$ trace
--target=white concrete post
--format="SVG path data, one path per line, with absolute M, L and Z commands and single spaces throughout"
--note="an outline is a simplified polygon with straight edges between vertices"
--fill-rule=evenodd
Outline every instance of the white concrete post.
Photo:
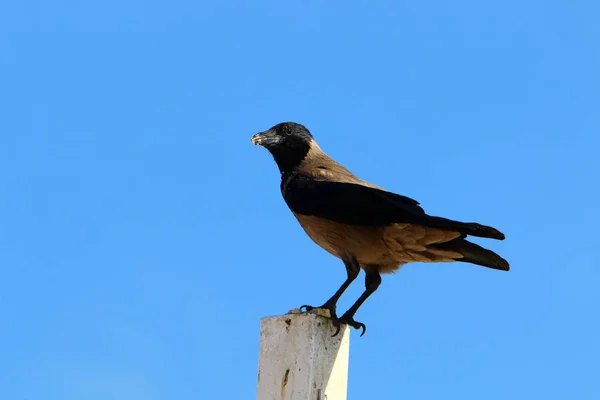
M 296 309 L 285 315 L 263 318 L 261 322 L 259 364 L 257 400 L 284 400 L 299 399 L 316 400 L 346 400 L 349 353 L 350 330 L 343 324 L 336 338 L 330 336 L 336 331 L 330 319 L 323 316 L 330 313 L 326 310 L 314 310 L 308 313 L 301 313 Z

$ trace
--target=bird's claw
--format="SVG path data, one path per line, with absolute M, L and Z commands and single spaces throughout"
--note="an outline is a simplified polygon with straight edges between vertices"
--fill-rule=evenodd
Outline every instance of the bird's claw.
M 332 337 L 334 337 L 338 335 L 341 329 L 341 325 L 345 324 L 350 326 L 358 330 L 362 330 L 361 337 L 365 334 L 366 330 L 366 325 L 362 323 L 355 321 L 354 318 L 346 315 L 338 318 L 334 308 L 330 308 L 327 303 L 320 307 L 315 307 L 307 305 L 303 305 L 298 309 L 303 312 L 309 312 L 316 309 L 326 309 L 330 311 L 330 318 L 336 330 Z
M 332 318 L 332 322 L 336 329 L 335 333 L 331 336 L 333 337 L 337 336 L 341 329 L 341 325 L 344 324 L 348 325 L 358 330 L 363 329 L 360 335 L 361 337 L 365 334 L 366 330 L 366 325 L 362 323 L 356 321 L 351 317 L 342 316 L 341 318 Z
M 298 309 L 302 312 L 309 312 L 316 308 L 316 307 L 311 306 L 307 305 L 303 305 Z
M 310 306 L 308 305 L 304 305 L 299 308 L 300 311 L 304 313 L 310 312 L 314 310 L 327 310 L 328 314 L 321 313 L 317 312 L 319 315 L 330 318 L 334 318 L 337 319 L 336 310 L 336 309 L 335 305 L 331 305 L 327 303 L 326 303 L 321 306 L 317 307 Z M 304 309 L 305 311 L 302 310 Z

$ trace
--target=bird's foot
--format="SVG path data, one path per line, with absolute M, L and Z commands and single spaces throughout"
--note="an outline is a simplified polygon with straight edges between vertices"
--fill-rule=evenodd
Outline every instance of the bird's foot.
M 336 330 L 332 337 L 335 337 L 340 331 L 342 324 L 348 325 L 352 327 L 357 330 L 362 329 L 361 338 L 365 334 L 366 330 L 366 325 L 362 323 L 355 321 L 353 317 L 345 314 L 339 318 L 332 318 L 332 322 L 336 329 Z
M 303 313 L 309 312 L 315 310 L 327 310 L 329 313 L 329 315 L 324 315 L 320 313 L 320 315 L 331 318 L 333 318 L 337 319 L 336 310 L 336 309 L 335 305 L 331 306 L 330 304 L 325 303 L 324 305 L 317 307 L 315 307 L 307 305 L 303 305 L 299 308 Z
M 303 306 L 299 307 L 299 310 L 303 312 L 309 312 L 319 307 L 315 307 L 307 305 L 301 305 Z
M 326 303 L 319 307 L 315 307 L 307 305 L 303 305 L 299 308 L 303 313 L 309 312 L 313 310 L 328 310 L 330 314 L 329 318 L 331 319 L 334 326 L 336 330 L 332 337 L 334 337 L 339 334 L 342 324 L 348 325 L 358 330 L 362 330 L 360 337 L 364 335 L 366 331 L 366 325 L 360 322 L 355 321 L 353 317 L 349 315 L 345 314 L 341 317 L 338 318 L 336 312 L 336 307 Z

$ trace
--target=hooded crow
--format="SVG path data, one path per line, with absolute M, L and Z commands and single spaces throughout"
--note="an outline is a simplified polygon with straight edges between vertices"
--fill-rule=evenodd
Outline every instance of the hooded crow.
M 471 236 L 501 240 L 506 236 L 495 228 L 471 222 L 464 222 L 428 215 L 416 200 L 389 191 L 360 179 L 322 151 L 307 128 L 299 123 L 283 122 L 250 138 L 253 143 L 264 147 L 272 154 L 281 174 L 281 192 L 287 205 L 306 233 L 315 243 L 334 256 L 342 260 L 346 268 L 347 278 L 335 294 L 320 307 L 302 306 L 301 310 L 311 311 L 314 307 L 328 309 L 337 329 L 333 336 L 337 335 L 342 323 L 362 330 L 361 337 L 365 332 L 367 326 L 354 320 L 355 313 L 363 303 L 380 286 L 382 273 L 391 273 L 410 262 L 461 262 L 474 264 L 498 270 L 509 271 L 509 263 L 497 254 L 466 239 Z M 359 274 L 360 268 L 365 271 L 365 290 L 355 303 L 339 318 L 336 312 L 336 305 L 339 298 Z

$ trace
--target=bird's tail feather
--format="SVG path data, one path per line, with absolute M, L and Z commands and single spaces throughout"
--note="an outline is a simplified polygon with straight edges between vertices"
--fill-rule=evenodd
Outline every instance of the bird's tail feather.
M 484 248 L 474 243 L 468 241 L 462 238 L 458 238 L 447 242 L 434 245 L 436 247 L 445 250 L 456 251 L 464 256 L 461 258 L 457 258 L 454 260 L 461 262 L 465 262 L 479 265 L 494 269 L 506 271 L 510 269 L 509 263 L 499 255 L 492 251 Z
M 429 217 L 427 223 L 430 226 L 444 229 L 457 231 L 463 234 L 468 235 L 486 238 L 490 238 L 500 240 L 504 240 L 505 236 L 502 232 L 492 227 L 476 223 L 469 223 L 461 222 L 439 217 Z
M 476 223 L 460 223 L 464 228 L 463 233 L 474 236 L 504 240 L 506 236 L 502 232 L 492 227 Z

